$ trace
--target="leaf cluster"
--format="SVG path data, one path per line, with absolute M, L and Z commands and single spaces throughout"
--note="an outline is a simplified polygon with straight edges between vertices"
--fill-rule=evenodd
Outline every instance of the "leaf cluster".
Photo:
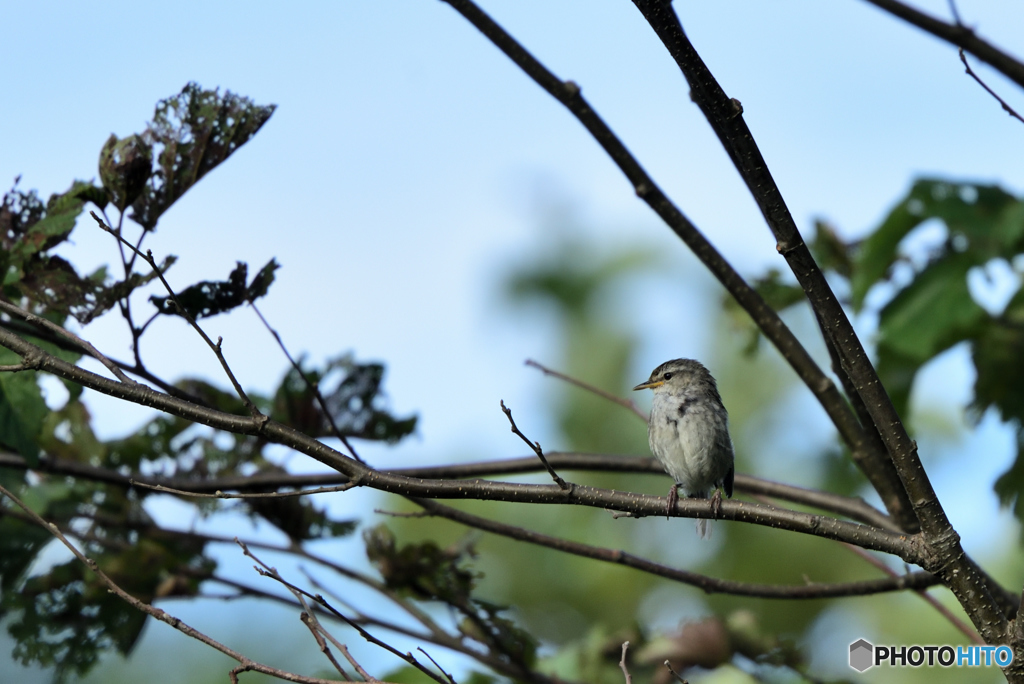
M 961 342 L 969 346 L 976 376 L 969 408 L 976 417 L 991 407 L 1018 430 L 1018 444 L 1024 419 L 1024 286 L 1018 277 L 1015 291 L 999 309 L 986 308 L 971 291 L 971 278 L 984 277 L 995 262 L 1012 268 L 1024 252 L 1024 200 L 996 185 L 927 178 L 918 180 L 875 229 L 860 241 L 845 242 L 829 224 L 820 221 L 810 250 L 839 290 L 848 292 L 847 304 L 857 312 L 870 310 L 878 314 L 878 332 L 875 340 L 878 372 L 900 415 L 907 415 L 910 393 L 916 376 L 925 364 Z M 757 289 L 774 308 L 782 310 L 805 300 L 799 286 L 785 282 L 776 270 L 757 280 Z M 1019 447 L 1015 463 L 995 484 L 1002 503 L 1013 504 L 1017 517 L 1024 519 L 1020 496 L 1024 489 L 1024 447 Z M 943 238 L 922 249 L 911 247 L 925 226 L 937 227 Z
M 247 98 L 189 83 L 179 94 L 158 103 L 153 119 L 141 133 L 108 139 L 99 154 L 99 185 L 80 181 L 43 203 L 36 192 L 11 188 L 0 204 L 0 268 L 3 300 L 30 312 L 19 321 L 5 315 L 0 323 L 70 363 L 82 359 L 82 348 L 33 323 L 32 314 L 63 326 L 71 316 L 84 326 L 115 307 L 127 321 L 136 351 L 136 366 L 121 366 L 200 406 L 248 417 L 250 408 L 239 396 L 200 379 L 185 378 L 173 383 L 162 382 L 146 370 L 137 348 L 147 325 L 134 324 L 131 294 L 156 279 L 158 271 L 138 272 L 135 250 L 165 212 L 197 182 L 245 144 L 271 116 L 275 106 L 258 106 Z M 262 477 L 271 482 L 264 491 L 277 491 L 273 478 L 287 473 L 266 454 L 268 442 L 260 436 L 236 435 L 205 428 L 183 418 L 159 414 L 125 437 L 106 440 L 97 437 L 79 385 L 66 381 L 69 397 L 59 409 L 48 408 L 35 371 L 0 372 L 0 448 L 14 451 L 39 472 L 0 467 L 0 481 L 47 520 L 77 540 L 82 548 L 114 582 L 144 602 L 171 596 L 198 596 L 202 582 L 215 577 L 217 566 L 205 537 L 161 527 L 145 509 L 155 490 L 130 486 L 125 475 L 172 479 L 180 490 L 211 490 L 211 480 Z M 86 672 L 106 649 L 127 654 L 138 640 L 145 616 L 107 591 L 101 581 L 76 560 L 38 570 L 38 560 L 53 538 L 30 522 L 5 500 L 0 507 L 0 616 L 18 643 L 15 658 L 52 668 L 58 679 Z M 272 395 L 248 397 L 265 416 L 316 437 L 343 436 L 394 443 L 415 431 L 416 416 L 397 417 L 388 412 L 383 401 L 383 365 L 342 356 L 318 367 L 300 365 L 286 373 Z M 305 496 L 240 499 L 202 498 L 195 504 L 198 515 L 212 516 L 224 511 L 240 511 L 273 525 L 294 543 L 348 535 L 355 529 L 355 521 L 334 519 Z M 189 314 L 195 320 L 227 312 L 266 295 L 279 266 L 273 258 L 249 281 L 247 265 L 239 261 L 226 280 L 203 280 L 173 295 L 150 297 L 156 316 Z M 118 237 L 124 278 L 115 281 L 104 267 L 85 277 L 53 250 L 67 241 L 87 203 L 95 206 Z M 47 476 L 45 465 L 58 462 L 109 474 L 101 478 Z M 127 212 L 142 230 L 129 245 L 124 219 Z M 0 365 L 16 366 L 19 356 L 0 348 Z M 325 385 L 326 412 L 315 399 L 320 385 Z M 173 255 L 157 267 L 162 274 L 176 261 Z

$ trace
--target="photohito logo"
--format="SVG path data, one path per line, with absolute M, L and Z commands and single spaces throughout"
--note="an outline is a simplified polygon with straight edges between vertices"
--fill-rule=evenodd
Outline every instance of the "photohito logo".
M 872 667 L 887 664 L 891 667 L 914 667 L 938 665 L 942 667 L 986 667 L 990 666 L 1005 667 L 1013 662 L 1013 651 L 1007 646 L 964 646 L 934 645 L 922 646 L 918 645 L 904 646 L 876 646 L 864 639 L 859 639 L 849 645 L 849 664 L 851 668 L 861 673 Z

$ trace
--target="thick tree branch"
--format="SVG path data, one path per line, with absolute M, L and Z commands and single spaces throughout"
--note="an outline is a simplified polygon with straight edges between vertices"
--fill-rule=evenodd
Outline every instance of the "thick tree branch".
M 887 509 L 908 532 L 914 530 L 914 521 L 910 506 L 895 471 L 887 460 L 872 454 L 864 430 L 833 382 L 819 367 L 774 310 L 743 279 L 684 214 L 669 199 L 582 96 L 578 85 L 570 81 L 563 82 L 556 77 L 470 0 L 445 0 L 468 20 L 530 77 L 574 114 L 631 182 L 636 192 L 685 243 L 744 309 L 818 399 L 850 449 L 853 457 L 882 497 Z
M 745 122 L 737 100 L 728 97 L 687 38 L 671 5 L 660 0 L 633 0 L 683 73 L 691 89 L 691 95 L 713 128 L 761 210 L 777 242 L 778 251 L 785 257 L 823 327 L 826 344 L 833 345 L 839 356 L 842 371 L 848 375 L 856 394 L 863 402 L 891 458 L 923 532 L 928 551 L 924 567 L 942 577 L 988 643 L 997 643 L 1004 638 L 1008 622 L 984 578 L 964 553 L 958 537 L 939 502 L 918 455 L 916 444 L 910 439 L 903 424 L 842 307 L 813 258 Z M 885 498 L 891 479 L 887 477 L 872 481 Z M 871 462 L 872 469 L 885 467 L 886 460 L 878 455 Z M 889 511 L 900 520 L 901 511 Z
M 583 505 L 627 512 L 635 516 L 662 515 L 665 509 L 664 499 L 648 495 L 578 486 L 565 490 L 555 486 L 493 482 L 484 480 L 458 481 L 412 478 L 375 470 L 294 429 L 267 419 L 228 414 L 162 394 L 142 385 L 130 386 L 110 380 L 57 358 L 8 331 L 0 329 L 0 344 L 19 354 L 31 368 L 49 372 L 105 394 L 150 407 L 215 428 L 239 434 L 257 435 L 305 454 L 346 475 L 358 485 L 407 496 L 438 498 L 499 500 L 512 502 Z M 821 516 L 732 500 L 722 505 L 720 518 L 776 527 L 841 541 L 897 555 L 911 563 L 920 564 L 917 538 Z M 680 501 L 675 513 L 685 517 L 710 518 L 712 513 L 705 503 L 697 500 Z
M 896 0 L 866 0 L 871 4 L 951 44 L 959 47 L 985 62 L 1019 85 L 1024 89 L 1024 63 L 977 36 L 971 28 L 960 23 L 949 24 Z
M 834 347 L 841 363 L 836 372 L 847 374 L 855 391 L 869 408 L 870 415 L 892 459 L 908 460 L 909 439 L 847 317 L 802 238 L 783 198 L 743 118 L 740 102 L 727 96 L 687 38 L 671 5 L 660 0 L 633 0 L 683 73 L 691 90 L 691 97 L 708 120 L 761 210 L 777 242 L 777 249 L 786 259 L 809 300 L 823 331 L 826 344 Z M 866 434 L 870 424 L 859 431 L 857 462 L 882 497 L 890 513 L 910 532 L 918 528 L 910 520 L 912 507 L 908 499 L 920 499 L 931 487 L 920 467 L 913 470 L 924 482 L 915 485 L 915 491 L 903 491 L 911 473 L 901 473 L 885 454 L 872 449 L 873 443 Z M 919 518 L 925 512 L 936 518 L 933 531 L 941 530 L 945 515 L 935 506 L 918 505 L 923 511 L 913 510 Z M 934 494 L 923 498 L 933 502 Z
M 464 525 L 528 543 L 583 557 L 628 567 L 695 587 L 709 594 L 719 593 L 740 596 L 777 599 L 814 599 L 859 596 L 909 589 L 922 589 L 939 583 L 938 579 L 926 572 L 914 572 L 898 578 L 891 577 L 866 581 L 828 584 L 780 585 L 751 583 L 719 579 L 681 569 L 674 568 L 622 551 L 594 546 L 551 536 L 467 513 L 431 500 L 409 497 L 412 501 L 424 509 L 429 515 L 446 518 Z
M 198 480 L 190 478 L 146 476 L 43 455 L 32 469 L 128 487 L 135 486 L 181 491 L 189 495 L 234 491 L 244 492 L 249 491 L 265 492 L 270 489 L 317 487 L 348 487 L 352 481 L 347 475 L 335 473 L 293 475 L 282 473 L 214 477 Z M 896 532 L 900 529 L 890 518 L 861 499 L 779 483 L 743 474 L 736 474 L 734 486 L 738 492 L 767 496 L 837 514 L 855 521 Z M 392 474 L 425 479 L 447 479 L 474 478 L 539 472 L 542 467 L 535 457 L 434 466 L 421 466 L 384 470 Z M 597 472 L 611 472 L 664 475 L 663 468 L 656 458 L 600 454 L 552 452 L 547 455 L 549 463 L 562 470 Z M 30 469 L 28 462 L 19 455 L 0 451 L 0 467 Z M 288 494 L 303 495 L 320 493 L 316 490 L 302 490 Z

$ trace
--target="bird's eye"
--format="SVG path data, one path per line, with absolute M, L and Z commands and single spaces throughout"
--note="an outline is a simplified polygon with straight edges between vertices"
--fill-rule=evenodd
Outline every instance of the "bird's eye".
M 663 374 L 663 378 L 666 382 L 667 381 L 671 379 L 673 375 L 671 372 L 670 372 Z

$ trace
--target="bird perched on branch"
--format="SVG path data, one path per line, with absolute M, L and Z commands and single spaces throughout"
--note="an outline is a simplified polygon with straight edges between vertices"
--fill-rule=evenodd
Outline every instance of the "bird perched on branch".
M 717 517 L 721 508 L 722 492 L 731 498 L 733 491 L 734 469 L 734 452 L 728 428 L 728 414 L 720 397 L 714 377 L 700 362 L 690 359 L 674 359 L 661 364 L 651 374 L 648 380 L 634 387 L 634 391 L 650 389 L 654 392 L 649 424 L 649 444 L 652 452 L 675 482 L 669 492 L 668 513 L 676 508 L 680 487 L 686 497 L 707 498 L 713 488 L 714 494 L 710 502 L 712 517 Z M 699 519 L 696 527 L 701 538 L 710 538 L 709 520 Z

